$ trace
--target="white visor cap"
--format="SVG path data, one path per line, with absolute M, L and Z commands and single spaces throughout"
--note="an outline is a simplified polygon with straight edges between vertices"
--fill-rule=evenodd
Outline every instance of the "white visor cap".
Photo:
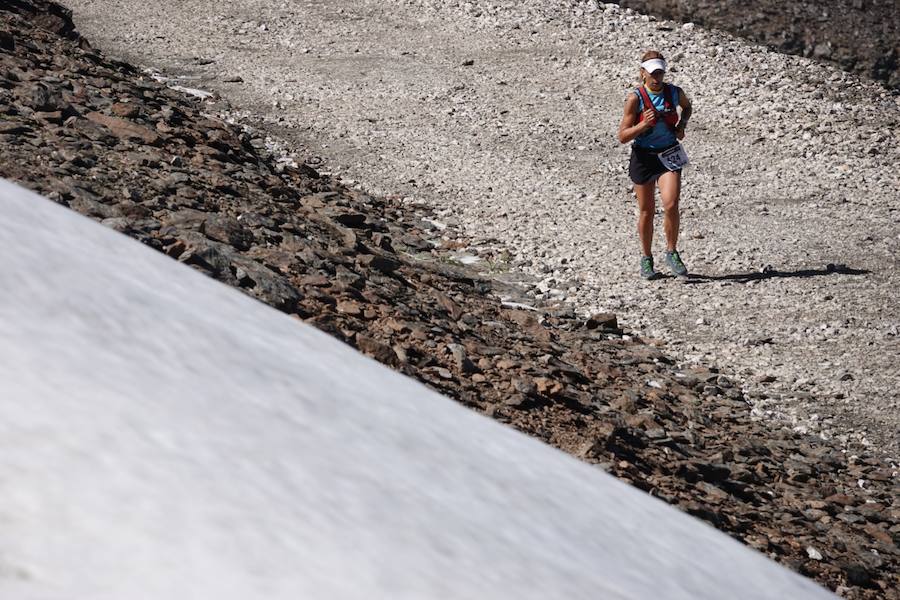
M 641 67 L 651 74 L 658 70 L 667 71 L 667 65 L 666 61 L 658 58 L 653 58 L 655 59 L 650 59 L 641 63 Z

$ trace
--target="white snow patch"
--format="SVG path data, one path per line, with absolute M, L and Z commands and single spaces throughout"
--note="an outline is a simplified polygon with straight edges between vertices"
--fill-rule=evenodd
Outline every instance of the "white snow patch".
M 509 301 L 503 300 L 501 303 L 501 307 L 508 308 L 526 310 L 538 312 L 537 308 L 531 305 L 513 301 Z
M 349 347 L 129 239 L 5 181 L 0 181 L 0 245 L 3 249 L 0 290 L 0 597 L 21 600 L 106 599 L 407 599 L 470 598 L 549 599 L 832 599 L 828 592 L 709 527 L 594 468 L 480 416 L 352 351 Z
M 467 253 L 454 253 L 450 255 L 453 260 L 461 264 L 466 265 L 473 265 L 483 261 L 479 256 Z
M 212 92 L 196 88 L 184 86 L 179 84 L 173 84 L 172 81 L 178 81 L 186 77 L 176 78 L 169 77 L 150 71 L 149 73 L 152 78 L 157 81 L 165 84 L 172 89 L 188 95 L 194 96 L 204 100 L 214 95 Z
M 197 97 L 201 99 L 205 99 L 210 97 L 214 94 L 205 90 L 178 85 L 171 85 L 171 89 L 190 95 Z

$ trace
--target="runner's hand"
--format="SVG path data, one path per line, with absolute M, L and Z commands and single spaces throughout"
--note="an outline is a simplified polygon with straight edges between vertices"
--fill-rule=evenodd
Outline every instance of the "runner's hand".
M 654 110 L 647 108 L 643 113 L 643 120 L 641 121 L 642 127 L 642 131 L 646 131 L 653 128 L 656 123 L 656 114 Z
M 676 137 L 679 141 L 684 139 L 685 135 L 685 128 L 683 127 L 676 127 L 675 132 Z

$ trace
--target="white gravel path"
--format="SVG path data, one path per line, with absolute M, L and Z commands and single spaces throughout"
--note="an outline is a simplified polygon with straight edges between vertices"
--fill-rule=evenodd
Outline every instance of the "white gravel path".
M 324 0 L 300 2 L 180 0 L 169 4 L 130 0 L 66 0 L 82 33 L 105 51 L 183 78 L 193 86 L 220 91 L 247 120 L 267 123 L 272 131 L 325 161 L 325 168 L 374 192 L 399 195 L 435 207 L 440 215 L 496 269 L 504 259 L 537 278 L 535 298 L 571 300 L 582 311 L 615 311 L 624 325 L 666 344 L 675 359 L 716 365 L 743 381 L 760 411 L 853 444 L 870 444 L 896 457 L 900 454 L 900 375 L 896 366 L 900 352 L 900 261 L 900 101 L 876 86 L 803 58 L 782 56 L 724 35 L 637 15 L 613 5 L 561 0 L 434 1 L 430 0 Z M 686 88 L 696 107 L 685 144 L 694 162 L 684 176 L 681 250 L 696 280 L 638 280 L 634 204 L 626 171 L 628 150 L 614 139 L 626 92 L 635 84 L 639 54 L 654 46 L 670 58 L 670 80 Z M 659 263 L 663 248 L 660 217 L 655 244 Z

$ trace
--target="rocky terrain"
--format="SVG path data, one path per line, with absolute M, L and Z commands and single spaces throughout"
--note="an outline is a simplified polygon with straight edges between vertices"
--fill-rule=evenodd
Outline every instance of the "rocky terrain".
M 900 245 L 898 182 L 900 102 L 882 87 L 808 59 L 781 55 L 717 32 L 655 19 L 612 5 L 565 0 L 489 1 L 379 0 L 275 4 L 259 0 L 215 2 L 191 0 L 166 8 L 136 0 L 70 1 L 82 27 L 107 49 L 176 77 L 182 85 L 212 89 L 233 101 L 232 117 L 257 124 L 302 149 L 307 158 L 348 185 L 433 208 L 444 236 L 483 272 L 524 272 L 533 278 L 531 301 L 569 301 L 580 315 L 615 311 L 626 328 L 665 343 L 677 361 L 722 368 L 752 400 L 758 413 L 854 446 L 876 449 L 895 459 L 900 451 L 896 356 L 900 355 L 900 273 L 895 267 Z M 627 149 L 614 139 L 625 95 L 634 84 L 639 57 L 651 42 L 664 50 L 671 62 L 670 77 L 691 95 L 696 109 L 685 144 L 693 162 L 685 174 L 680 249 L 695 276 L 685 283 L 670 278 L 647 285 L 636 278 L 638 258 L 633 199 L 626 172 Z
M 900 91 L 900 11 L 894 0 L 835 0 L 799 1 L 756 0 L 752 2 L 700 0 L 620 0 L 619 5 L 645 13 L 686 23 L 691 22 L 706 28 L 717 28 L 759 43 L 781 52 L 800 55 L 832 64 L 842 69 L 880 82 L 896 91 Z
M 0 6 L 0 175 L 18 182 L 322 330 L 472 408 L 583 459 L 696 516 L 848 598 L 898 598 L 900 519 L 896 465 L 878 454 L 856 451 L 759 416 L 738 382 L 709 364 L 684 365 L 658 346 L 623 330 L 614 313 L 583 313 L 549 294 L 540 295 L 460 263 L 459 251 L 476 243 L 457 234 L 452 240 L 440 220 L 447 216 L 402 198 L 366 193 L 314 169 L 311 150 L 293 155 L 259 130 L 222 120 L 215 115 L 236 113 L 222 97 L 185 93 L 124 62 L 108 58 L 75 33 L 66 11 L 42 0 L 23 0 Z M 853 279 L 851 269 L 837 266 L 825 271 Z M 503 256 L 482 250 L 480 257 L 502 262 Z

